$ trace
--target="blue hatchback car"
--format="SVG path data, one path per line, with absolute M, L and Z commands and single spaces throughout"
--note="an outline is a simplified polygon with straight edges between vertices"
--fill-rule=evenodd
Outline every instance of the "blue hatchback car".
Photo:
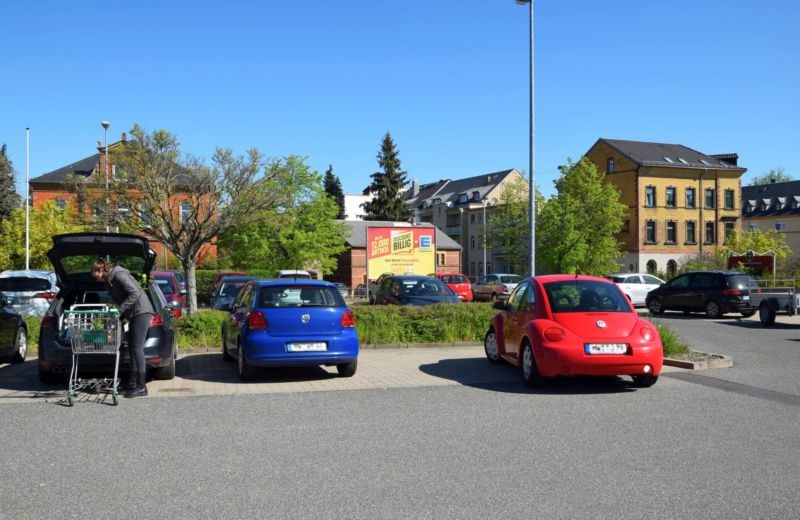
M 336 366 L 338 374 L 343 377 L 352 377 L 356 372 L 359 346 L 354 317 L 335 285 L 328 282 L 304 279 L 249 280 L 239 291 L 222 326 L 222 352 L 224 361 L 238 360 L 239 378 L 245 381 L 255 378 L 255 367 Z

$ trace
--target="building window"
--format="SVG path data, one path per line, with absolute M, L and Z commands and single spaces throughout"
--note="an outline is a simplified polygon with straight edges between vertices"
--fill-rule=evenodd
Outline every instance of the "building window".
M 630 220 L 625 220 L 622 227 L 621 232 L 625 233 L 629 233 L 630 231 Z
M 475 236 L 471 236 L 471 248 L 473 251 L 476 247 L 476 241 Z
M 668 221 L 666 224 L 666 244 L 677 244 L 677 221 Z
M 733 222 L 725 222 L 724 225 L 724 241 L 726 244 L 729 242 L 730 238 L 735 228 L 735 223 Z
M 730 189 L 726 189 L 724 193 L 724 209 L 730 210 L 734 209 L 734 190 Z
M 614 158 L 610 157 L 607 160 L 607 173 L 610 174 L 614 173 L 615 169 L 615 162 Z
M 491 267 L 491 262 L 487 262 L 486 265 L 487 274 L 492 272 Z
M 656 233 L 656 221 L 652 220 L 647 220 L 646 224 L 645 243 L 650 244 L 655 244 L 657 236 Z
M 675 260 L 671 259 L 667 262 L 667 276 L 670 278 L 676 276 L 677 272 L 677 264 Z
M 705 191 L 705 209 L 711 209 L 715 208 L 715 190 L 711 188 L 707 188 Z
M 474 214 L 470 214 L 470 224 L 475 224 L 475 214 L 473 213 Z
M 655 276 L 657 275 L 657 263 L 653 260 L 649 260 L 646 264 L 646 269 L 647 273 L 652 275 Z
M 705 238 L 704 243 L 709 244 L 715 244 L 715 222 L 705 222 Z
M 60 198 L 56 198 L 54 201 L 56 206 L 61 210 L 64 210 L 66 206 L 66 202 L 64 199 Z
M 459 204 L 463 204 L 467 202 L 467 194 L 465 193 L 461 193 L 463 194 L 459 194 L 458 198 L 458 202 Z
M 667 187 L 665 192 L 666 204 L 667 207 L 672 208 L 676 207 L 676 187 Z
M 472 194 L 472 200 L 475 201 L 479 201 L 480 199 L 480 195 L 479 191 L 473 191 Z
M 482 214 L 478 214 L 477 220 L 478 218 L 478 223 L 481 224 L 483 223 L 483 216 Z
M 437 265 L 443 266 L 446 265 L 446 254 L 444 253 L 438 253 L 437 256 Z
M 686 244 L 696 244 L 696 225 L 695 221 L 686 221 Z
M 759 223 L 757 222 L 749 222 L 748 225 L 748 230 L 753 231 L 757 231 L 761 228 L 759 228 Z
M 185 201 L 180 203 L 180 222 L 185 224 L 189 218 L 191 209 L 189 201 Z
M 686 188 L 686 208 L 691 209 L 696 208 L 696 200 L 695 198 L 696 192 L 695 188 Z
M 470 274 L 471 276 L 475 276 L 476 272 L 476 266 L 475 262 L 471 262 L 470 265 Z
M 483 274 L 483 262 L 479 262 L 478 265 L 478 271 L 482 276 Z
M 775 221 L 774 226 L 775 231 L 780 232 L 785 232 L 786 230 L 786 221 L 784 220 L 779 220 Z
M 645 207 L 656 207 L 656 190 L 655 186 L 647 186 L 645 193 Z

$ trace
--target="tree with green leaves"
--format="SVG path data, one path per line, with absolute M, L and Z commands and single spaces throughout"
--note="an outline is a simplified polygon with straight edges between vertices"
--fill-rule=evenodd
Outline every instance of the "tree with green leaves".
M 338 208 L 337 219 L 342 219 L 346 218 L 345 211 L 345 198 L 341 182 L 337 176 L 333 174 L 333 168 L 331 164 L 325 174 L 323 184 L 325 193 L 334 201 Z
M 487 215 L 484 236 L 486 242 L 483 247 L 494 252 L 494 255 L 501 258 L 502 262 L 508 266 L 508 270 L 513 273 L 524 273 L 528 262 L 529 254 L 529 247 L 528 184 L 523 179 L 505 184 L 497 203 L 491 207 Z M 537 201 L 537 216 L 541 207 L 541 201 Z
M 568 159 L 568 163 L 559 167 L 561 175 L 555 182 L 556 194 L 548 200 L 539 218 L 537 228 L 537 256 L 545 268 L 554 273 L 585 274 L 603 276 L 617 271 L 620 267 L 616 260 L 621 256 L 617 235 L 622 228 L 627 209 L 619 200 L 619 193 L 612 184 L 604 182 L 605 174 L 584 156 L 577 164 Z
M 406 221 L 411 216 L 411 211 L 402 199 L 401 194 L 406 184 L 406 172 L 401 169 L 401 164 L 395 144 L 389 132 L 384 136 L 377 158 L 381 171 L 371 174 L 372 182 L 364 191 L 365 195 L 373 194 L 373 199 L 361 205 L 365 212 L 364 220 Z
M 14 170 L 13 165 L 7 154 L 7 145 L 3 144 L 0 148 L 0 227 L 5 220 L 10 218 L 13 211 L 19 207 L 21 203 L 21 199 L 16 190 L 16 184 L 14 178 Z
M 792 176 L 786 173 L 783 167 L 777 167 L 770 170 L 759 176 L 752 178 L 748 186 L 755 186 L 768 184 L 782 182 L 788 182 L 794 180 Z
M 67 205 L 62 209 L 53 201 L 46 201 L 38 210 L 32 207 L 29 211 L 29 264 L 31 269 L 52 269 L 52 265 L 46 254 L 53 244 L 51 236 L 59 234 L 84 231 L 85 229 L 73 208 Z M 3 227 L 3 243 L 0 247 L 0 269 L 25 269 L 25 237 L 26 233 L 25 224 L 26 216 L 24 207 L 15 209 Z
M 166 130 L 156 130 L 149 134 L 136 124 L 130 133 L 131 138 L 111 153 L 111 160 L 116 166 L 116 175 L 110 186 L 109 205 L 105 204 L 103 189 L 99 179 L 90 179 L 84 184 L 75 182 L 80 194 L 98 211 L 99 222 L 110 222 L 115 226 L 133 217 L 135 226 L 143 233 L 163 243 L 180 262 L 187 282 L 189 312 L 194 313 L 197 308 L 195 269 L 199 257 L 212 241 L 233 227 L 254 221 L 263 209 L 284 207 L 293 197 L 282 176 L 282 170 L 265 168 L 267 161 L 257 149 L 250 149 L 245 156 L 237 156 L 228 148 L 217 148 L 210 165 L 198 158 L 182 155 L 177 137 Z
M 245 225 L 236 226 L 219 238 L 220 249 L 225 251 L 225 258 L 233 268 L 245 270 L 259 269 L 273 272 L 282 269 L 310 269 L 327 274 L 333 272 L 337 266 L 337 256 L 346 249 L 346 229 L 344 223 L 336 220 L 339 208 L 323 188 L 321 176 L 306 166 L 304 159 L 296 156 L 290 156 L 282 160 L 273 163 L 267 168 L 282 170 L 281 178 L 286 179 L 287 187 L 291 186 L 292 198 L 278 210 L 270 208 L 260 211 L 257 220 Z

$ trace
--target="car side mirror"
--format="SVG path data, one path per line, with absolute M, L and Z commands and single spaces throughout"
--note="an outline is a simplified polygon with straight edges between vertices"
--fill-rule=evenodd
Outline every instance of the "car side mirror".
M 181 289 L 179 292 L 180 295 L 182 296 L 186 296 L 187 294 L 187 290 L 185 289 Z
M 498 310 L 506 310 L 506 304 L 504 300 L 497 300 L 492 306 L 492 308 Z

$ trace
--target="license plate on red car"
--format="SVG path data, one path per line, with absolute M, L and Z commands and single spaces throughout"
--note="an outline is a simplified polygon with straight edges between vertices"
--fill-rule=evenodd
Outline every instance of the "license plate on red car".
M 327 343 L 323 342 L 295 342 L 291 343 L 287 343 L 287 352 L 314 352 L 327 351 Z
M 585 354 L 626 354 L 628 349 L 628 345 L 621 343 L 587 343 L 585 346 Z

